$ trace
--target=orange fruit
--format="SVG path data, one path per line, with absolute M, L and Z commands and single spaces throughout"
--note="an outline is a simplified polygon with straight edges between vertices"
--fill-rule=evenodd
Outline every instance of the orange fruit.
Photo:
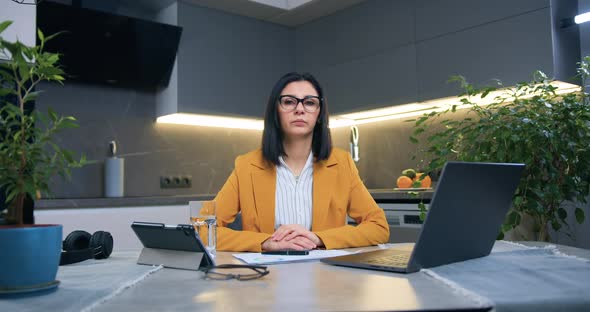
M 406 176 L 400 176 L 397 180 L 397 187 L 400 188 L 410 188 L 412 184 L 412 179 Z
M 418 187 L 427 188 L 431 187 L 432 182 L 431 178 L 427 175 L 422 179 L 420 186 Z M 416 177 L 412 180 L 415 181 L 419 181 L 420 177 L 425 173 L 416 173 Z

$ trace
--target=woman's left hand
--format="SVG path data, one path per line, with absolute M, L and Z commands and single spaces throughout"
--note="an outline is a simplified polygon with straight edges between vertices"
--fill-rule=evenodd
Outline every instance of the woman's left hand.
M 298 224 L 290 224 L 286 225 L 282 225 L 275 231 L 271 237 L 272 240 L 277 241 L 286 240 L 284 241 L 289 241 L 299 236 L 303 236 L 310 240 L 318 247 L 323 247 L 324 245 L 321 239 L 314 233 L 308 230 L 302 226 Z

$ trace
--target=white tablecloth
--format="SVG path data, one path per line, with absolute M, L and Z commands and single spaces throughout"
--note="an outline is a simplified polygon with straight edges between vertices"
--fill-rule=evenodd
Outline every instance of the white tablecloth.
M 590 260 L 564 255 L 553 246 L 542 248 L 527 247 L 504 242 L 496 245 L 497 246 L 490 256 L 423 270 L 423 272 L 443 281 L 460 292 L 478 301 L 492 302 L 497 311 L 590 311 Z
M 152 273 L 160 269 L 160 266 L 156 267 L 136 264 L 138 252 L 120 252 L 107 259 L 101 260 L 88 260 L 75 264 L 60 267 L 56 278 L 61 282 L 55 290 L 26 294 L 6 296 L 0 297 L 0 312 L 17 311 L 21 312 L 32 311 L 57 311 L 70 312 L 90 311 L 98 305 L 146 278 Z

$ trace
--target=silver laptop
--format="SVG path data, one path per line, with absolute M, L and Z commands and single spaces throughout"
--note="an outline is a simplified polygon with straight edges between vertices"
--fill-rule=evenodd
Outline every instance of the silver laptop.
M 395 248 L 321 259 L 321 262 L 337 265 L 396 272 L 410 273 L 418 270 L 489 255 L 504 219 L 511 205 L 512 199 L 524 168 L 524 164 L 501 163 L 449 162 L 444 167 L 431 201 L 428 213 L 417 241 L 412 250 Z M 394 231 L 389 235 L 397 235 Z

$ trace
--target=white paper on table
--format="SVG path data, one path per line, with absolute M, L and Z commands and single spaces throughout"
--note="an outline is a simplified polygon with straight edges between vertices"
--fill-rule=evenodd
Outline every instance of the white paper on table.
M 297 262 L 316 260 L 323 258 L 332 257 L 351 254 L 351 252 L 340 250 L 311 250 L 308 255 L 266 255 L 259 253 L 241 253 L 233 254 L 234 257 L 248 264 L 275 264 Z

